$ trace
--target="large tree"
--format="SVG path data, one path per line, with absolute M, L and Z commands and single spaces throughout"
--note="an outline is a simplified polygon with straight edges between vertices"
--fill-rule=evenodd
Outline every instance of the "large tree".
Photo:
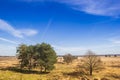
M 57 60 L 56 59 L 57 55 L 56 57 L 56 52 L 54 50 L 51 46 L 50 44 L 42 43 L 43 44 L 32 45 L 28 46 L 24 44 L 22 44 L 17 48 L 18 58 L 20 62 L 20 65 L 21 69 L 25 67 L 29 69 L 30 70 L 34 67 L 40 67 L 41 69 L 41 71 L 45 71 L 45 73 L 48 69 L 49 71 L 52 70 L 54 68 L 54 64 L 55 64 Z
M 20 67 L 21 69 L 28 66 L 29 62 L 27 57 L 28 55 L 27 49 L 28 51 L 27 45 L 23 44 L 19 45 L 19 47 L 17 49 L 17 54 L 18 52 L 17 56 L 19 60 L 20 64 Z
M 95 54 L 94 52 L 90 51 L 88 51 L 84 57 L 83 60 L 83 68 L 87 71 L 89 71 L 89 74 L 92 75 L 93 71 L 100 69 L 101 69 L 101 62 L 102 64 L 100 57 Z
M 27 53 L 28 63 L 29 61 L 28 65 L 28 69 L 31 70 L 33 66 L 34 62 L 35 49 L 36 48 L 32 45 L 31 45 L 27 47 Z
M 45 71 L 46 73 L 46 70 L 52 70 L 54 67 L 54 65 L 56 62 L 57 61 L 56 58 L 57 57 L 55 52 L 53 48 L 52 48 L 50 44 L 43 43 L 40 45 L 36 45 L 38 46 L 37 49 L 38 57 L 37 61 L 41 68 L 41 71 Z

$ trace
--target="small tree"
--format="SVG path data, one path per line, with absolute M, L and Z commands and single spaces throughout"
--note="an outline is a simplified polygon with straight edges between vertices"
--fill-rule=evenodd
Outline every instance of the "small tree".
M 64 62 L 68 63 L 66 64 L 72 63 L 72 62 L 74 58 L 71 54 L 67 54 L 63 56 L 64 60 Z
M 117 55 L 114 55 L 114 57 L 117 57 Z
M 106 54 L 105 57 L 108 57 Z
M 88 51 L 84 57 L 83 60 L 83 68 L 87 71 L 89 71 L 89 74 L 92 75 L 93 71 L 100 69 L 101 69 L 101 62 L 102 64 L 100 57 L 97 56 L 94 52 L 90 51 Z

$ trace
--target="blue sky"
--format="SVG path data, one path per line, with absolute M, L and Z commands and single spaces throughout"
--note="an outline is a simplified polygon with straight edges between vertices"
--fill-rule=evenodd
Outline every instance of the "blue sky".
M 120 31 L 120 1 L 116 0 L 97 0 L 99 1 L 93 0 L 0 0 L 0 55 L 15 55 L 16 53 L 16 48 L 19 44 L 24 43 L 30 45 L 30 44 L 34 44 L 44 42 L 51 44 L 54 48 L 57 53 L 57 54 L 62 55 L 68 53 L 70 53 L 74 55 L 79 55 L 84 54 L 87 50 L 91 50 L 97 53 L 98 54 L 119 54 L 120 52 L 120 35 L 119 37 Z

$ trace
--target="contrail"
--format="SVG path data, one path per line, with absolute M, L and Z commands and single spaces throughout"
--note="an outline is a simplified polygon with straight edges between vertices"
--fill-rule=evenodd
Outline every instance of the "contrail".
M 52 22 L 52 19 L 49 19 L 48 23 L 41 37 L 41 40 L 43 40 L 50 27 Z

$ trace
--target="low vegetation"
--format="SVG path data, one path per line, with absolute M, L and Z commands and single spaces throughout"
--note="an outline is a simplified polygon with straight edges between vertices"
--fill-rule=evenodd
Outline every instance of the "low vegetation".
M 97 56 L 94 52 L 90 51 L 89 51 L 83 56 L 75 59 L 71 54 L 68 54 L 64 55 L 63 60 L 64 58 L 64 63 L 57 63 L 57 58 L 56 53 L 50 44 L 42 43 L 43 44 L 31 45 L 27 46 L 29 45 L 21 44 L 17 49 L 17 57 L 1 57 L 0 60 L 0 80 L 120 80 L 120 66 L 119 68 L 120 61 L 119 56 L 114 57 L 109 57 Z
M 68 64 L 72 63 L 72 62 L 74 58 L 71 54 L 67 54 L 63 56 L 64 60 L 64 62 Z

